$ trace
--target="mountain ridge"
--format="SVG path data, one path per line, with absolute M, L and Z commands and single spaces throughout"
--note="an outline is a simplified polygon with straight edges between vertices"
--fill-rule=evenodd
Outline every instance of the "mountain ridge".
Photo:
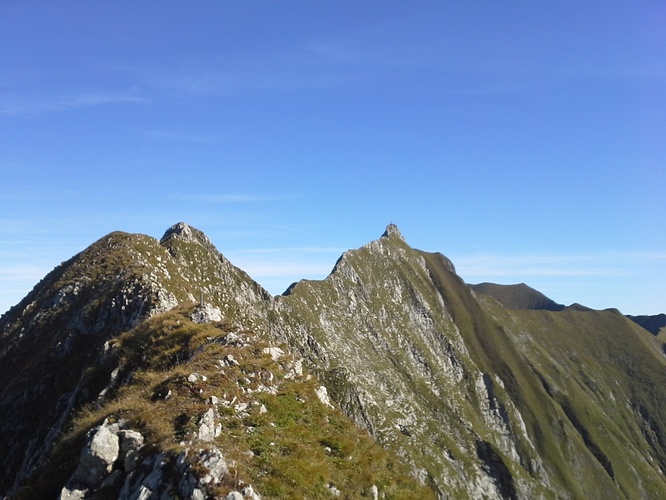
M 628 315 L 627 317 L 655 335 L 659 335 L 660 331 L 666 328 L 666 314 L 662 313 L 657 315 Z
M 491 296 L 497 300 L 505 307 L 509 309 L 530 309 L 560 311 L 566 307 L 555 302 L 540 292 L 523 283 L 512 285 L 502 285 L 486 282 L 478 284 L 469 284 L 468 286 L 476 292 Z
M 2 397 L 3 427 L 0 442 L 6 451 L 0 490 L 16 495 L 52 460 L 52 453 L 68 453 L 56 436 L 69 433 L 84 407 L 103 413 L 121 403 L 114 395 L 133 387 L 131 380 L 118 380 L 118 358 L 104 354 L 127 332 L 150 325 L 182 308 L 206 306 L 199 316 L 207 322 L 220 320 L 248 331 L 300 359 L 347 417 L 386 449 L 398 455 L 418 481 L 440 497 L 533 498 L 624 498 L 633 494 L 646 498 L 656 492 L 666 492 L 666 411 L 659 402 L 664 380 L 664 356 L 657 339 L 614 311 L 538 310 L 511 309 L 467 286 L 444 255 L 413 250 L 392 223 L 379 239 L 343 254 L 324 281 L 300 280 L 281 295 L 273 296 L 223 256 L 204 233 L 181 222 L 171 227 L 159 241 L 147 236 L 112 232 L 46 276 L 26 297 L 0 319 L 0 381 L 8 386 Z M 111 465 L 117 481 L 150 489 L 187 488 L 166 479 L 152 488 L 136 479 L 163 471 L 153 455 L 144 458 L 152 464 L 145 473 L 115 463 Z M 136 377 L 148 377 L 158 395 L 164 376 L 137 361 Z M 167 348 L 187 366 L 192 347 L 180 343 Z M 222 404 L 212 404 L 214 421 L 224 421 Z M 601 395 L 612 394 L 615 401 L 629 401 L 625 407 L 609 404 Z M 609 352 L 607 332 L 612 332 L 613 345 L 622 355 Z M 210 453 L 225 439 L 226 434 L 212 439 Z M 18 389 L 28 383 L 38 387 L 31 395 Z M 18 377 L 18 366 L 31 357 L 35 358 Z M 268 488 L 264 478 L 247 476 L 256 484 Z M 46 408 L 43 418 L 34 418 L 35 408 Z M 218 348 L 204 340 L 202 352 Z M 254 458 L 247 463 L 246 470 L 254 470 Z M 605 364 L 595 361 L 601 351 Z M 93 495 L 92 485 L 82 494 Z

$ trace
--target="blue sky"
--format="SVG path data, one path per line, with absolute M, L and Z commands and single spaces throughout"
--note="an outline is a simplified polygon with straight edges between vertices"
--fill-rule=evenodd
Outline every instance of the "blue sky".
M 466 282 L 528 283 L 562 304 L 577 302 L 596 308 L 616 307 L 629 314 L 666 312 L 666 5 L 663 1 L 353 2 L 295 1 L 215 2 L 14 2 L 0 1 L 0 313 L 19 301 L 46 272 L 114 229 L 160 237 L 169 226 L 182 220 L 206 232 L 220 251 L 276 295 L 299 278 L 325 278 L 342 252 L 379 237 L 388 223 L 396 223 L 411 246 L 448 255 Z

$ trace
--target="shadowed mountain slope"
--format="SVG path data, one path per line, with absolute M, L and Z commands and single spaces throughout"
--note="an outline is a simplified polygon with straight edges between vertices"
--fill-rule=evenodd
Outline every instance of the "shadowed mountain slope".
M 644 328 L 651 333 L 655 335 L 659 334 L 660 330 L 664 329 L 666 326 L 666 314 L 662 314 L 656 315 L 640 315 L 636 316 L 628 315 L 627 317 Z
M 549 299 L 522 284 L 502 291 L 505 301 L 465 285 L 446 256 L 412 249 L 392 224 L 379 239 L 343 254 L 326 280 L 297 282 L 282 296 L 273 297 L 222 256 L 203 233 L 182 223 L 170 228 L 161 240 L 113 232 L 51 273 L 19 304 L 0 319 L 0 401 L 1 491 L 18 498 L 44 498 L 40 491 L 90 498 L 104 494 L 119 497 L 174 495 L 222 498 L 234 489 L 247 497 L 288 498 L 301 494 L 309 498 L 350 497 L 424 498 L 422 486 L 440 498 L 654 498 L 666 496 L 666 370 L 660 341 L 616 311 L 550 310 Z M 361 477 L 351 470 L 360 468 L 369 472 Z
M 565 307 L 555 302 L 536 290 L 523 283 L 512 285 L 501 285 L 487 282 L 479 284 L 472 284 L 468 286 L 476 292 L 491 296 L 508 309 L 522 309 L 561 311 Z

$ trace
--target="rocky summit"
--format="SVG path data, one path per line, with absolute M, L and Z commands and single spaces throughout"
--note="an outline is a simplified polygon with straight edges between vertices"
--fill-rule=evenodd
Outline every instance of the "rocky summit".
M 378 239 L 342 255 L 326 280 L 296 282 L 283 295 L 273 296 L 223 256 L 200 230 L 179 222 L 160 238 L 117 232 L 104 237 L 45 276 L 25 298 L 0 318 L 0 496 L 12 499 L 185 498 L 394 498 L 579 499 L 666 498 L 666 360 L 662 336 L 653 334 L 617 311 L 561 306 L 523 284 L 508 288 L 490 284 L 467 286 L 444 255 L 412 249 L 393 223 Z

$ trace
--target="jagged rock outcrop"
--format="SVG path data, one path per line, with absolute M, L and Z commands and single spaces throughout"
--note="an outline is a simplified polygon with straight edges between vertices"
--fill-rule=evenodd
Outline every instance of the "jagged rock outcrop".
M 12 497 L 40 498 L 40 492 L 60 492 L 62 498 L 85 498 L 99 494 L 130 498 L 170 495 L 193 498 L 286 497 L 305 487 L 313 495 L 377 497 L 390 491 L 421 498 L 426 490 L 443 498 L 654 498 L 666 495 L 666 412 L 663 406 L 666 364 L 660 341 L 617 312 L 543 306 L 543 296 L 527 286 L 493 291 L 520 302 L 517 308 L 467 287 L 445 256 L 412 249 L 392 223 L 378 240 L 343 254 L 326 280 L 297 282 L 283 296 L 273 297 L 219 253 L 203 233 L 181 222 L 171 227 L 159 242 L 147 236 L 113 232 L 47 275 L 23 301 L 0 319 L 0 450 L 0 492 Z M 404 482 L 391 455 L 381 455 L 337 409 L 407 465 L 417 483 Z M 285 476 L 288 465 L 310 478 L 319 478 L 315 485 Z M 372 474 L 363 480 L 346 467 L 347 456 L 356 469 Z M 307 445 L 309 462 L 298 461 Z
M 122 428 L 123 424 L 117 423 L 109 423 L 105 421 L 102 425 L 95 427 L 88 432 L 86 443 L 81 452 L 78 465 L 75 471 L 61 491 L 60 499 L 89 498 L 94 491 L 111 489 L 115 486 L 122 484 L 124 475 L 131 473 L 135 468 L 137 455 L 144 442 L 143 436 L 138 432 Z
M 187 498 L 203 500 L 215 492 L 211 489 L 221 483 L 229 471 L 225 460 L 220 450 L 214 446 L 201 449 L 186 449 L 175 456 L 171 453 L 141 452 L 144 447 L 144 438 L 139 432 L 124 428 L 127 422 L 111 423 L 106 421 L 88 432 L 87 441 L 81 452 L 78 466 L 60 493 L 60 500 L 88 499 L 103 496 L 125 500 L 145 498 Z M 251 486 L 247 486 L 241 498 L 261 498 Z M 203 442 L 211 440 L 199 437 Z

